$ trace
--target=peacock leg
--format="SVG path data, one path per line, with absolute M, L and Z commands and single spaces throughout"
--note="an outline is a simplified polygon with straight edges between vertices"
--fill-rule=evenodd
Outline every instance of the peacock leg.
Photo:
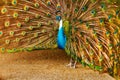
M 76 68 L 77 61 L 76 61 L 72 58 L 71 57 L 70 62 L 68 65 L 65 66 L 72 68 Z

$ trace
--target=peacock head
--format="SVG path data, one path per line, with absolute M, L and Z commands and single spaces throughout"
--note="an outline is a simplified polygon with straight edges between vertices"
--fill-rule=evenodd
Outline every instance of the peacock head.
M 62 18 L 61 15 L 61 11 L 57 10 L 59 11 L 56 11 L 56 19 L 59 23 L 60 22 Z

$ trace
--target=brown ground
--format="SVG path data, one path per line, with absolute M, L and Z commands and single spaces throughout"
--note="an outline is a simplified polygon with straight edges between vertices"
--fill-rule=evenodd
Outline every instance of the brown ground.
M 58 50 L 48 50 L 46 51 L 34 51 L 29 53 L 29 52 L 20 53 L 8 54 L 0 54 L 0 80 L 115 80 L 112 77 L 105 73 L 104 74 L 100 74 L 96 71 L 90 70 L 92 69 L 82 67 L 80 64 L 78 64 L 76 69 L 72 69 L 65 66 L 69 61 L 69 56 L 68 58 L 64 51 Z

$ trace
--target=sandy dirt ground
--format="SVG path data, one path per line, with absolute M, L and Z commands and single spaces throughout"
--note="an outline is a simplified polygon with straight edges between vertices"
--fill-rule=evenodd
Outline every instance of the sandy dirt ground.
M 69 58 L 65 53 L 64 51 L 58 50 L 45 50 L 41 51 L 35 51 L 31 52 L 17 53 L 7 54 L 9 53 L 4 54 L 0 54 L 0 80 L 114 80 L 113 78 L 106 73 L 102 74 L 99 74 L 99 72 L 91 70 L 92 69 L 86 68 L 85 68 L 79 64 L 77 64 L 77 68 L 76 69 L 72 69 L 65 66 L 69 62 Z

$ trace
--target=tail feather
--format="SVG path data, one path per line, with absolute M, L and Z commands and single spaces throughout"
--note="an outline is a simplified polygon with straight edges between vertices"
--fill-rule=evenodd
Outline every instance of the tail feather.
M 74 58 L 80 60 L 81 63 L 85 63 L 90 66 L 93 65 L 92 67 L 92 69 L 94 65 L 94 68 L 101 71 L 103 68 L 103 71 L 105 71 L 112 68 L 115 69 L 117 68 L 113 68 L 114 63 L 115 62 L 114 59 L 118 59 L 116 60 L 120 59 L 115 56 L 119 56 L 119 51 L 118 53 L 120 47 L 118 46 L 117 46 L 120 42 L 119 37 L 120 39 L 120 32 L 119 34 L 120 28 L 119 26 L 120 24 L 118 21 L 120 19 L 116 17 L 120 14 L 119 11 L 119 6 L 115 1 L 101 0 L 102 1 L 98 0 L 85 0 L 81 1 L 77 0 L 73 0 L 75 1 L 70 3 L 70 7 L 67 7 L 69 11 L 66 12 L 71 12 L 69 17 L 70 19 L 68 20 L 70 24 L 72 27 L 70 33 L 71 34 L 68 38 L 68 39 L 65 50 L 69 54 Z M 114 56 L 114 57 L 112 56 L 113 54 Z M 117 73 L 116 71 L 115 73 Z M 81 59 L 78 59 L 79 58 Z
M 30 1 L 26 0 L 9 0 L 11 1 L 6 1 L 6 3 L 2 6 L 0 6 L 1 13 L 0 16 L 0 22 L 1 20 L 0 29 L 0 47 L 2 51 L 6 49 L 10 50 L 16 48 L 20 49 L 29 48 L 29 47 L 34 48 L 36 46 L 40 48 L 45 47 L 45 49 L 50 48 L 56 48 L 57 46 L 56 42 L 57 34 L 58 23 L 56 23 L 55 9 L 53 5 L 48 7 L 45 1 L 39 0 L 40 1 L 34 0 Z

